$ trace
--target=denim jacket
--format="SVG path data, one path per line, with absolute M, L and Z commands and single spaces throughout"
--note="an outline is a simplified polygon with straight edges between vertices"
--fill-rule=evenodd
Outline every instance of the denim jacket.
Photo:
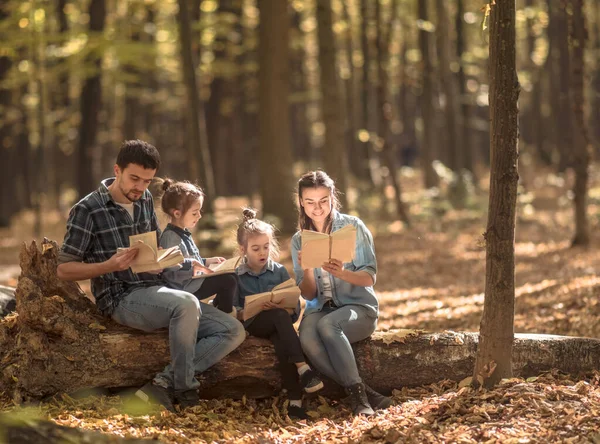
M 373 239 L 369 230 L 359 218 L 333 211 L 332 232 L 336 231 L 351 223 L 357 228 L 355 258 L 350 262 L 344 264 L 344 268 L 351 271 L 364 271 L 368 273 L 375 279 L 377 267 Z M 378 301 L 373 286 L 364 287 L 353 285 L 330 274 L 333 302 L 336 306 L 353 305 L 360 305 L 366 307 L 370 315 L 374 318 L 378 317 Z M 323 277 L 321 268 L 314 268 L 314 274 L 317 285 L 317 295 L 314 299 L 306 301 L 305 316 L 311 313 L 321 311 L 325 300 L 323 296 Z M 298 260 L 298 253 L 301 249 L 301 230 L 292 237 L 291 247 L 294 270 L 298 286 L 302 281 L 305 273 Z
M 260 273 L 256 274 L 250 269 L 246 263 L 241 264 L 236 270 L 239 280 L 239 291 L 234 299 L 233 304 L 238 310 L 242 310 L 244 306 L 246 296 L 252 295 L 269 291 L 278 285 L 291 278 L 286 268 L 282 265 L 269 259 L 267 263 Z M 301 308 L 299 302 L 296 311 L 291 315 L 293 323 L 298 319 Z M 255 319 L 251 318 L 244 322 L 244 326 L 247 327 Z
M 167 283 L 169 287 L 194 293 L 201 287 L 204 279 L 192 279 L 193 271 L 192 260 L 198 260 L 200 263 L 205 264 L 204 260 L 201 256 L 194 242 L 191 232 L 186 229 L 185 230 L 169 223 L 165 228 L 160 237 L 160 246 L 166 249 L 177 245 L 185 259 L 181 266 L 172 267 L 164 270 L 162 276 Z

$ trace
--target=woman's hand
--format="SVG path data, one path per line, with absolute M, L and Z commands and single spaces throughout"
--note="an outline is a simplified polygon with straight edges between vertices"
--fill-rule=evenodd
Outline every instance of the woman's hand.
M 210 257 L 212 258 L 207 258 L 205 259 L 206 265 L 219 264 L 223 262 L 225 262 L 226 259 L 222 257 Z
M 200 262 L 194 259 L 192 261 L 193 275 L 195 276 L 199 274 L 212 274 L 213 272 L 214 271 L 205 266 Z
M 335 277 L 342 279 L 345 274 L 344 266 L 342 262 L 336 259 L 330 259 L 329 261 L 324 263 L 322 267 L 327 272 Z

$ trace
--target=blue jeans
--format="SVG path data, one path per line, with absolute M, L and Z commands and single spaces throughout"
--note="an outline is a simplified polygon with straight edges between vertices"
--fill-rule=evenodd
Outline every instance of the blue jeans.
M 241 323 L 232 317 L 208 305 L 200 303 L 195 296 L 187 292 L 166 287 L 154 287 L 135 289 L 123 299 L 115 309 L 112 316 L 113 320 L 123 325 L 145 331 L 151 331 L 168 326 L 171 363 L 154 378 L 159 385 L 171 387 L 178 392 L 197 388 L 199 384 L 194 375 L 205 370 L 220 360 L 240 345 L 245 338 L 245 332 Z
M 313 312 L 303 318 L 300 327 L 300 339 L 304 353 L 308 356 L 309 360 L 319 372 L 332 379 L 342 386 L 347 387 L 362 382 L 358 370 L 351 344 L 369 337 L 375 330 L 378 320 L 369 315 L 368 309 L 357 305 L 346 305 L 339 308 L 325 308 L 319 312 Z

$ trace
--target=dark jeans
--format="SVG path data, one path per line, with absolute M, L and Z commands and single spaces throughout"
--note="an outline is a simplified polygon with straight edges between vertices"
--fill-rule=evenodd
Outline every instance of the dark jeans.
M 250 325 L 246 327 L 247 331 L 253 336 L 270 339 L 274 346 L 279 363 L 280 369 L 282 376 L 282 385 L 288 392 L 289 399 L 294 400 L 301 399 L 302 393 L 296 366 L 294 363 L 304 362 L 305 360 L 298 335 L 293 326 L 293 323 L 289 313 L 283 309 L 270 309 L 272 310 L 263 311 L 256 316 Z
M 194 293 L 197 298 L 201 300 L 216 294 L 216 296 L 213 302 L 213 306 L 226 313 L 231 313 L 233 309 L 233 303 L 234 297 L 238 289 L 238 279 L 236 274 L 232 273 L 228 273 L 212 277 L 206 278 L 199 289 Z

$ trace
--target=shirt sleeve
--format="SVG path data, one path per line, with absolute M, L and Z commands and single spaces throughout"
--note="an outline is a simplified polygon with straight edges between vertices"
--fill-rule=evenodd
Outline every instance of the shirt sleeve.
M 163 271 L 162 276 L 167 282 L 175 283 L 179 285 L 182 285 L 193 277 L 193 270 L 192 259 L 186 258 L 182 264 L 175 267 L 168 268 Z M 164 249 L 179 246 L 180 250 L 185 253 L 185 244 L 179 235 L 170 230 L 166 230 L 160 237 L 159 245 Z
M 372 234 L 363 222 L 358 218 L 356 223 L 357 233 L 355 257 L 352 262 L 355 267 L 355 271 L 364 271 L 368 273 L 373 277 L 373 281 L 375 282 L 377 270 L 377 265 L 374 244 Z
M 63 253 L 63 259 L 69 258 L 73 259 L 78 258 L 83 262 L 91 249 L 94 237 L 93 221 L 87 208 L 82 205 L 78 204 L 71 209 L 66 226 L 66 232 L 61 249 L 61 253 Z
M 293 264 L 293 271 L 295 275 L 296 284 L 299 285 L 302 281 L 304 276 L 304 272 L 298 259 L 298 253 L 301 249 L 301 235 L 299 231 L 292 237 L 291 244 L 291 253 Z

